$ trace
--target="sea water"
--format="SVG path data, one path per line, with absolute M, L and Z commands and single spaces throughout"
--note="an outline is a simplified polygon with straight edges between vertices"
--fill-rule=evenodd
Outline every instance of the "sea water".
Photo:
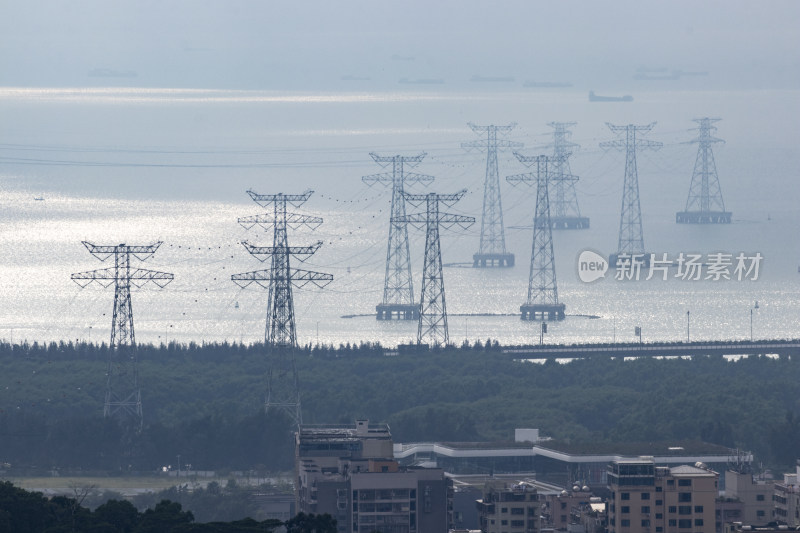
M 441 242 L 450 342 L 493 339 L 505 344 L 539 343 L 540 323 L 520 321 L 519 307 L 527 298 L 535 195 L 532 187 L 508 185 L 504 176 L 529 172 L 508 150 L 499 154 L 506 248 L 517 256 L 514 268 L 476 269 L 470 265 L 479 245 L 486 154 L 462 149 L 461 143 L 479 139 L 466 124 L 518 124 L 504 139 L 524 143 L 521 154 L 552 154 L 550 122 L 574 122 L 572 141 L 580 145 L 570 159 L 582 215 L 591 218 L 591 229 L 553 232 L 559 300 L 566 305 L 567 319 L 550 323 L 544 340 L 555 343 L 634 341 L 634 327 L 641 327 L 642 341 L 797 338 L 800 321 L 799 155 L 795 143 L 800 136 L 798 91 L 649 91 L 626 103 L 589 103 L 584 92 L 543 89 L 517 91 L 298 93 L 188 89 L 58 89 L 0 88 L 0 338 L 15 341 L 109 341 L 114 288 L 76 286 L 69 274 L 112 266 L 91 256 L 81 241 L 104 245 L 163 243 L 153 256 L 133 266 L 174 273 L 176 279 L 164 289 L 150 286 L 132 292 L 137 343 L 251 341 L 264 340 L 267 294 L 254 286 L 243 290 L 230 280 L 232 274 L 268 268 L 240 244 L 271 245 L 272 232 L 256 227 L 246 231 L 236 219 L 266 212 L 246 195 L 248 188 L 262 194 L 315 192 L 306 203 L 290 210 L 324 218 L 322 226 L 288 231 L 293 246 L 323 243 L 315 255 L 293 267 L 333 274 L 335 280 L 322 290 L 309 286 L 293 289 L 299 343 L 335 344 L 377 342 L 389 346 L 416 341 L 416 321 L 377 321 L 373 313 L 383 294 L 391 193 L 388 187 L 364 185 L 360 177 L 392 170 L 378 166 L 369 155 L 428 154 L 412 171 L 436 177 L 430 187 L 409 186 L 409 192 L 468 193 L 447 212 L 477 217 L 471 228 L 441 229 Z M 659 151 L 641 151 L 637 158 L 645 248 L 656 254 L 761 254 L 758 279 L 680 279 L 672 269 L 667 279 L 615 280 L 613 272 L 589 284 L 578 277 L 577 255 L 588 249 L 607 255 L 617 250 L 625 153 L 600 149 L 599 142 L 617 139 L 607 124 L 656 124 L 645 138 L 664 143 Z M 734 213 L 732 225 L 677 225 L 674 212 L 684 210 L 697 150 L 694 117 L 720 117 L 715 135 L 727 142 L 713 145 L 725 207 Z M 415 299 L 420 297 L 425 231 L 409 227 Z

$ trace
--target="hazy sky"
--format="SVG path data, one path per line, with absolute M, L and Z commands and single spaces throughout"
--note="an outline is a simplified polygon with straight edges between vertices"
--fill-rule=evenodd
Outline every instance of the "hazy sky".
M 5 86 L 122 85 L 245 88 L 250 89 L 362 89 L 358 84 L 342 85 L 342 75 L 369 79 L 370 84 L 395 87 L 399 78 L 440 78 L 453 85 L 464 84 L 474 75 L 513 77 L 519 82 L 526 80 L 562 81 L 624 88 L 639 66 L 709 72 L 703 84 L 797 88 L 800 84 L 800 3 L 793 1 L 615 1 L 611 2 L 467 1 L 407 2 L 369 1 L 227 1 L 187 0 L 93 1 L 6 0 L 0 3 L 0 84 Z M 136 76 L 115 78 L 88 75 L 95 69 Z

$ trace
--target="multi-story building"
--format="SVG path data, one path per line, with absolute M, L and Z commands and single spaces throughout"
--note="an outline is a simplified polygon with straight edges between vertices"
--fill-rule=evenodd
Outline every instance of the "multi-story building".
M 724 497 L 719 497 L 716 503 L 715 520 L 717 533 L 722 533 L 725 529 L 725 525 L 734 522 L 743 523 L 742 521 L 744 514 L 744 504 L 740 500 Z
M 774 490 L 773 499 L 774 505 L 774 520 L 781 524 L 796 528 L 800 526 L 800 460 L 798 460 L 796 473 L 788 474 L 784 474 L 783 483 L 774 483 Z
M 541 529 L 540 508 L 537 491 L 533 484 L 523 482 L 509 485 L 502 482 L 488 483 L 484 490 L 482 499 L 477 501 L 481 533 L 539 533 Z
M 452 525 L 452 483 L 443 470 L 417 467 L 401 467 L 392 457 L 392 443 L 388 425 L 371 425 L 365 420 L 358 420 L 355 427 L 331 426 L 302 426 L 296 435 L 296 508 L 298 512 L 313 513 L 328 513 L 337 520 L 338 532 L 350 533 L 379 531 L 383 533 L 413 533 L 446 532 Z
M 610 462 L 633 456 L 653 456 L 656 465 L 670 467 L 701 462 L 720 473 L 720 483 L 724 486 L 724 472 L 728 465 L 737 460 L 748 465 L 753 459 L 752 455 L 709 443 L 689 442 L 656 442 L 605 444 L 588 444 L 568 443 L 542 438 L 536 430 L 517 429 L 514 441 L 470 443 L 436 442 L 420 443 L 398 443 L 394 445 L 394 456 L 402 465 L 432 464 L 454 475 L 478 474 L 487 472 L 515 474 L 521 472 L 535 472 L 538 480 L 569 487 L 576 481 L 595 490 L 604 490 L 608 484 L 607 467 Z
M 773 505 L 772 496 L 774 491 L 772 481 L 755 479 L 749 467 L 740 468 L 728 469 L 725 476 L 725 498 L 742 501 L 742 515 L 739 521 L 749 525 L 764 525 L 771 521 Z
M 574 485 L 571 491 L 564 489 L 558 494 L 544 498 L 546 507 L 543 513 L 544 525 L 558 531 L 567 531 L 570 525 L 580 524 L 581 514 L 584 508 L 592 502 L 592 494 L 588 486 L 584 486 Z
M 612 493 L 608 503 L 608 533 L 715 533 L 715 508 L 719 475 L 701 463 L 694 466 L 683 465 L 670 468 L 656 466 L 652 457 L 614 461 L 608 467 L 609 489 Z

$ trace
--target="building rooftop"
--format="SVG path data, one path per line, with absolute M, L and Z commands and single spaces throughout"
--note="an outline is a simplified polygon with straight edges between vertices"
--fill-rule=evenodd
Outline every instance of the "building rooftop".
M 672 455 L 676 456 L 697 455 L 729 455 L 733 452 L 727 447 L 697 440 L 685 441 L 671 441 L 655 442 L 651 441 L 635 442 L 600 443 L 596 442 L 586 443 L 574 443 L 552 440 L 542 447 L 575 455 L 617 454 L 624 456 L 667 456 Z
M 674 467 L 670 468 L 670 472 L 673 476 L 690 475 L 694 477 L 703 475 L 708 476 L 715 476 L 718 474 L 711 470 L 704 468 L 688 465 L 681 465 Z
M 298 438 L 303 439 L 340 439 L 344 440 L 351 439 L 376 438 L 387 439 L 391 439 L 391 433 L 388 424 L 371 424 L 365 420 L 358 420 L 355 426 L 351 425 L 301 425 L 298 432 Z

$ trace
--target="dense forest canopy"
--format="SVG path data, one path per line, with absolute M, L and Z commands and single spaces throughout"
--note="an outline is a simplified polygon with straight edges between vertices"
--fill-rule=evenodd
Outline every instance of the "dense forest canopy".
M 687 359 L 600 359 L 538 364 L 515 361 L 492 342 L 481 345 L 387 357 L 380 346 L 366 345 L 297 351 L 304 423 L 351 423 L 359 417 L 390 424 L 395 442 L 511 440 L 515 428 L 539 428 L 543 434 L 571 443 L 620 443 L 634 441 L 699 440 L 753 451 L 761 462 L 781 469 L 794 465 L 800 440 L 800 361 L 790 358 L 750 357 L 732 361 L 716 356 Z M 293 446 L 290 422 L 278 413 L 263 414 L 268 350 L 262 345 L 236 344 L 141 346 L 138 351 L 145 426 L 141 434 L 131 434 L 112 421 L 102 419 L 107 350 L 105 345 L 57 343 L 46 345 L 0 346 L 0 462 L 17 467 L 107 469 L 112 471 L 155 470 L 180 454 L 198 470 L 255 468 L 276 471 L 292 468 Z

